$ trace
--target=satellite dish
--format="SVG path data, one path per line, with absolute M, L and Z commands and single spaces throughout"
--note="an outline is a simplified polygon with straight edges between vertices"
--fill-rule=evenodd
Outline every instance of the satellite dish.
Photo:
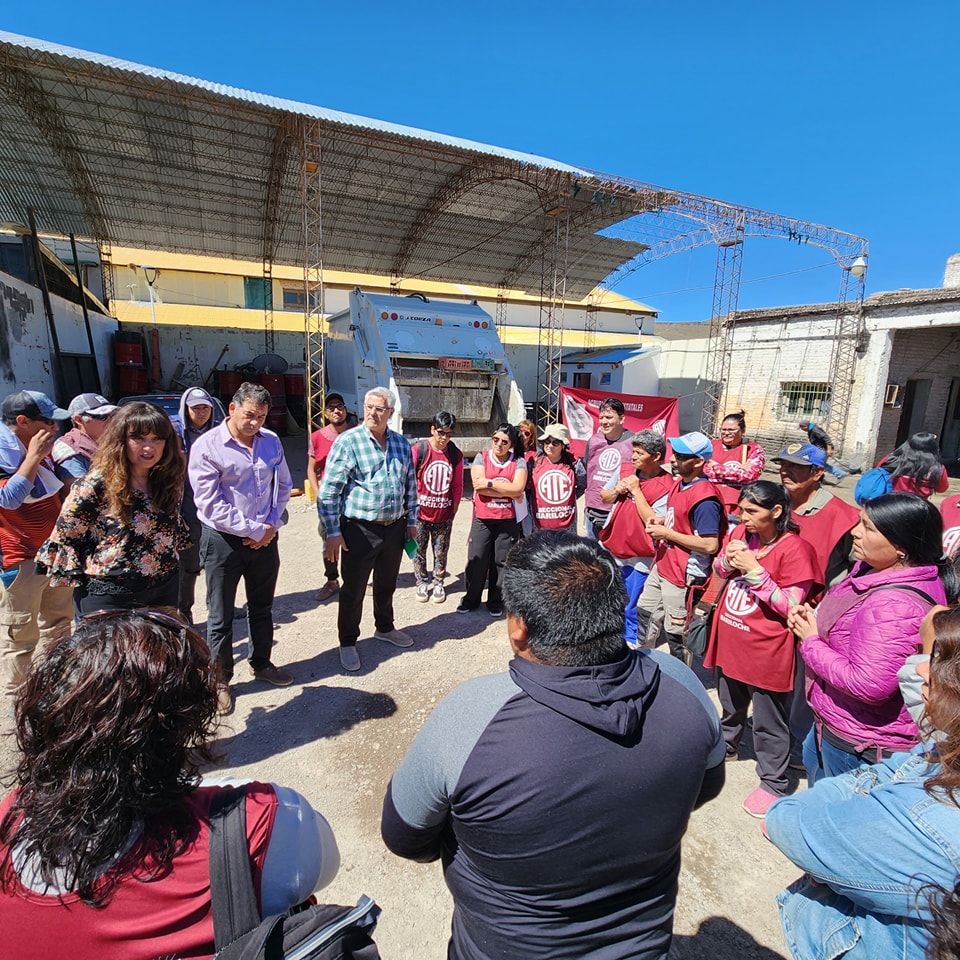
M 285 373 L 289 366 L 287 361 L 283 357 L 273 354 L 264 354 L 256 357 L 252 360 L 252 365 L 256 372 L 261 375 L 266 374 L 272 374 L 277 375 Z

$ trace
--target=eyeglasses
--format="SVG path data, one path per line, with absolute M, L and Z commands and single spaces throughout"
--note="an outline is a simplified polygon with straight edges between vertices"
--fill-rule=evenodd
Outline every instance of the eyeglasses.
M 434 428 L 437 435 L 438 436 L 449 439 L 453 437 L 455 431 L 449 430 L 443 430 Z
M 563 445 L 563 441 L 559 439 L 551 437 L 546 437 L 542 442 L 543 446 L 558 445 L 556 444 Z
M 330 410 L 341 410 L 345 411 L 346 409 L 345 405 L 341 403 L 327 403 L 325 409 Z
M 364 408 L 365 412 L 374 414 L 377 416 L 381 416 L 386 413 L 388 408 L 381 406 L 376 406 L 368 404 L 364 404 Z
M 491 439 L 492 444 L 509 445 L 511 442 L 509 438 L 502 438 L 494 436 Z

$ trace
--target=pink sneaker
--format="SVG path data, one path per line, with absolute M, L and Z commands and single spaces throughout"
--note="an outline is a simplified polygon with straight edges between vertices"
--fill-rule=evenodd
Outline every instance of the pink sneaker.
M 771 805 L 780 798 L 761 787 L 758 787 L 745 799 L 742 806 L 745 811 L 752 816 L 760 819 L 764 818 Z

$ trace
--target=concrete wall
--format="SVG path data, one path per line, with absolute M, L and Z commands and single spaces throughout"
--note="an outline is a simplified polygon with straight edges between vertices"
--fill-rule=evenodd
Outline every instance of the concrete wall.
M 710 343 L 709 337 L 695 336 L 690 339 L 666 340 L 662 345 L 657 359 L 659 396 L 679 398 L 678 413 L 681 432 L 700 430 L 706 381 L 705 376 Z M 672 325 L 659 323 L 657 330 L 658 335 Z

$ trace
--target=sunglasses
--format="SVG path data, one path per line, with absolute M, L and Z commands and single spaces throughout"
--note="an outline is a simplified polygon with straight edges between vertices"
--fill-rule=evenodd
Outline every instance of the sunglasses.
M 443 430 L 435 428 L 436 434 L 441 437 L 447 438 L 448 439 L 453 437 L 454 433 L 452 430 Z
M 492 437 L 491 442 L 495 444 L 510 444 L 511 442 L 509 438 Z
M 563 445 L 563 441 L 556 438 L 548 437 L 542 441 L 543 446 L 558 445 Z
M 698 455 L 692 454 L 683 454 L 675 452 L 673 455 L 675 459 L 682 461 L 697 459 L 699 459 Z
M 531 431 L 527 430 L 522 430 L 520 431 L 522 435 L 523 436 L 528 438 L 533 435 Z
M 345 411 L 346 409 L 345 405 L 340 403 L 329 403 L 325 405 L 325 409 L 330 410 L 341 410 Z

